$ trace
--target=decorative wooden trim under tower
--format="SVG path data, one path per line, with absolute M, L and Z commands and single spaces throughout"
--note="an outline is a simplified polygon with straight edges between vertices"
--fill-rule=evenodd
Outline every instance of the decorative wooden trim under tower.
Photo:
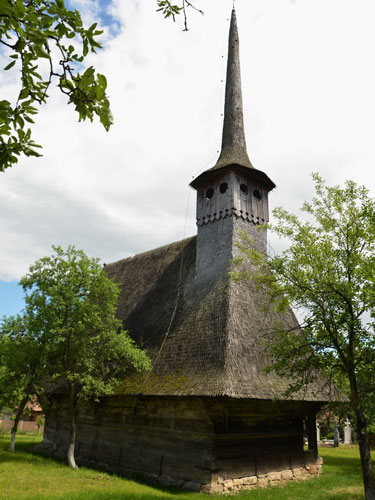
M 248 156 L 244 130 L 239 51 L 239 41 L 235 11 L 233 8 L 231 20 L 229 39 L 226 84 L 224 118 L 221 153 L 215 166 L 205 171 L 192 181 L 190 185 L 197 190 L 197 223 L 198 227 L 197 252 L 197 272 L 199 274 L 200 250 L 200 239 L 208 240 L 202 235 L 207 232 L 206 226 L 228 217 L 235 219 L 242 219 L 253 224 L 263 224 L 269 220 L 268 207 L 268 192 L 276 186 L 269 177 L 263 172 L 254 168 Z M 258 248 L 266 252 L 266 231 L 257 233 Z

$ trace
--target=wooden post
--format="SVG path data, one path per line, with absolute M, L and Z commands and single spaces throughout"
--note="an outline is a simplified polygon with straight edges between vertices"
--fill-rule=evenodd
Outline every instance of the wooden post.
M 310 413 L 307 418 L 307 427 L 308 445 L 308 449 L 314 452 L 315 457 L 319 456 L 318 455 L 317 437 L 316 424 L 316 414 L 314 413 Z

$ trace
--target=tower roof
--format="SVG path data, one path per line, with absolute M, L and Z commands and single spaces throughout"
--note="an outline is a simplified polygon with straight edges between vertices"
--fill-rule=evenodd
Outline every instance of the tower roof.
M 235 10 L 232 11 L 228 45 L 228 52 L 226 82 L 224 113 L 224 119 L 221 152 L 214 169 L 220 168 L 232 164 L 236 164 L 248 167 L 253 168 L 247 153 L 244 127 L 242 94 L 240 69 L 239 40 Z
M 232 11 L 229 35 L 225 98 L 221 153 L 215 165 L 211 168 L 205 171 L 192 181 L 190 185 L 195 189 L 203 181 L 215 174 L 218 169 L 221 172 L 227 167 L 235 166 L 251 175 L 254 179 L 264 183 L 268 190 L 274 189 L 275 185 L 269 177 L 263 172 L 254 168 L 250 161 L 247 151 L 244 127 L 242 93 L 240 67 L 239 42 L 236 15 L 234 8 Z

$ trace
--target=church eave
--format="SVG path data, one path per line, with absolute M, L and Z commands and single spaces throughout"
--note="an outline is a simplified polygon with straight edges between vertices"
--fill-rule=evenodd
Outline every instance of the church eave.
M 216 178 L 224 175 L 231 171 L 238 171 L 246 177 L 256 182 L 262 184 L 269 192 L 276 187 L 275 183 L 262 171 L 254 168 L 250 168 L 242 165 L 233 163 L 219 167 L 216 166 L 210 169 L 205 171 L 196 178 L 190 183 L 190 186 L 197 190 L 199 187 Z

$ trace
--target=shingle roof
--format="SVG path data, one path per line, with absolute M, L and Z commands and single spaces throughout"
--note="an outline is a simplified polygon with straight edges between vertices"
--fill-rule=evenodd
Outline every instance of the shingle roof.
M 117 392 L 123 394 L 137 394 L 165 396 L 223 396 L 256 399 L 286 399 L 284 393 L 288 386 L 288 381 L 273 374 L 265 374 L 263 368 L 270 363 L 262 339 L 268 338 L 275 332 L 275 324 L 281 322 L 288 328 L 299 327 L 292 310 L 282 314 L 271 310 L 266 314 L 263 309 L 265 299 L 264 292 L 257 289 L 255 283 L 248 282 L 236 283 L 226 274 L 219 276 L 216 281 L 204 287 L 195 278 L 195 258 L 196 236 L 105 266 L 107 275 L 123 286 L 119 300 L 118 315 L 134 340 L 147 351 L 154 363 L 153 370 L 148 374 L 135 374 L 127 378 Z M 301 394 L 293 396 L 293 400 L 326 401 L 331 399 L 328 390 L 315 386 Z M 165 336 L 175 308 L 179 285 L 180 290 L 178 303 L 169 335 Z

